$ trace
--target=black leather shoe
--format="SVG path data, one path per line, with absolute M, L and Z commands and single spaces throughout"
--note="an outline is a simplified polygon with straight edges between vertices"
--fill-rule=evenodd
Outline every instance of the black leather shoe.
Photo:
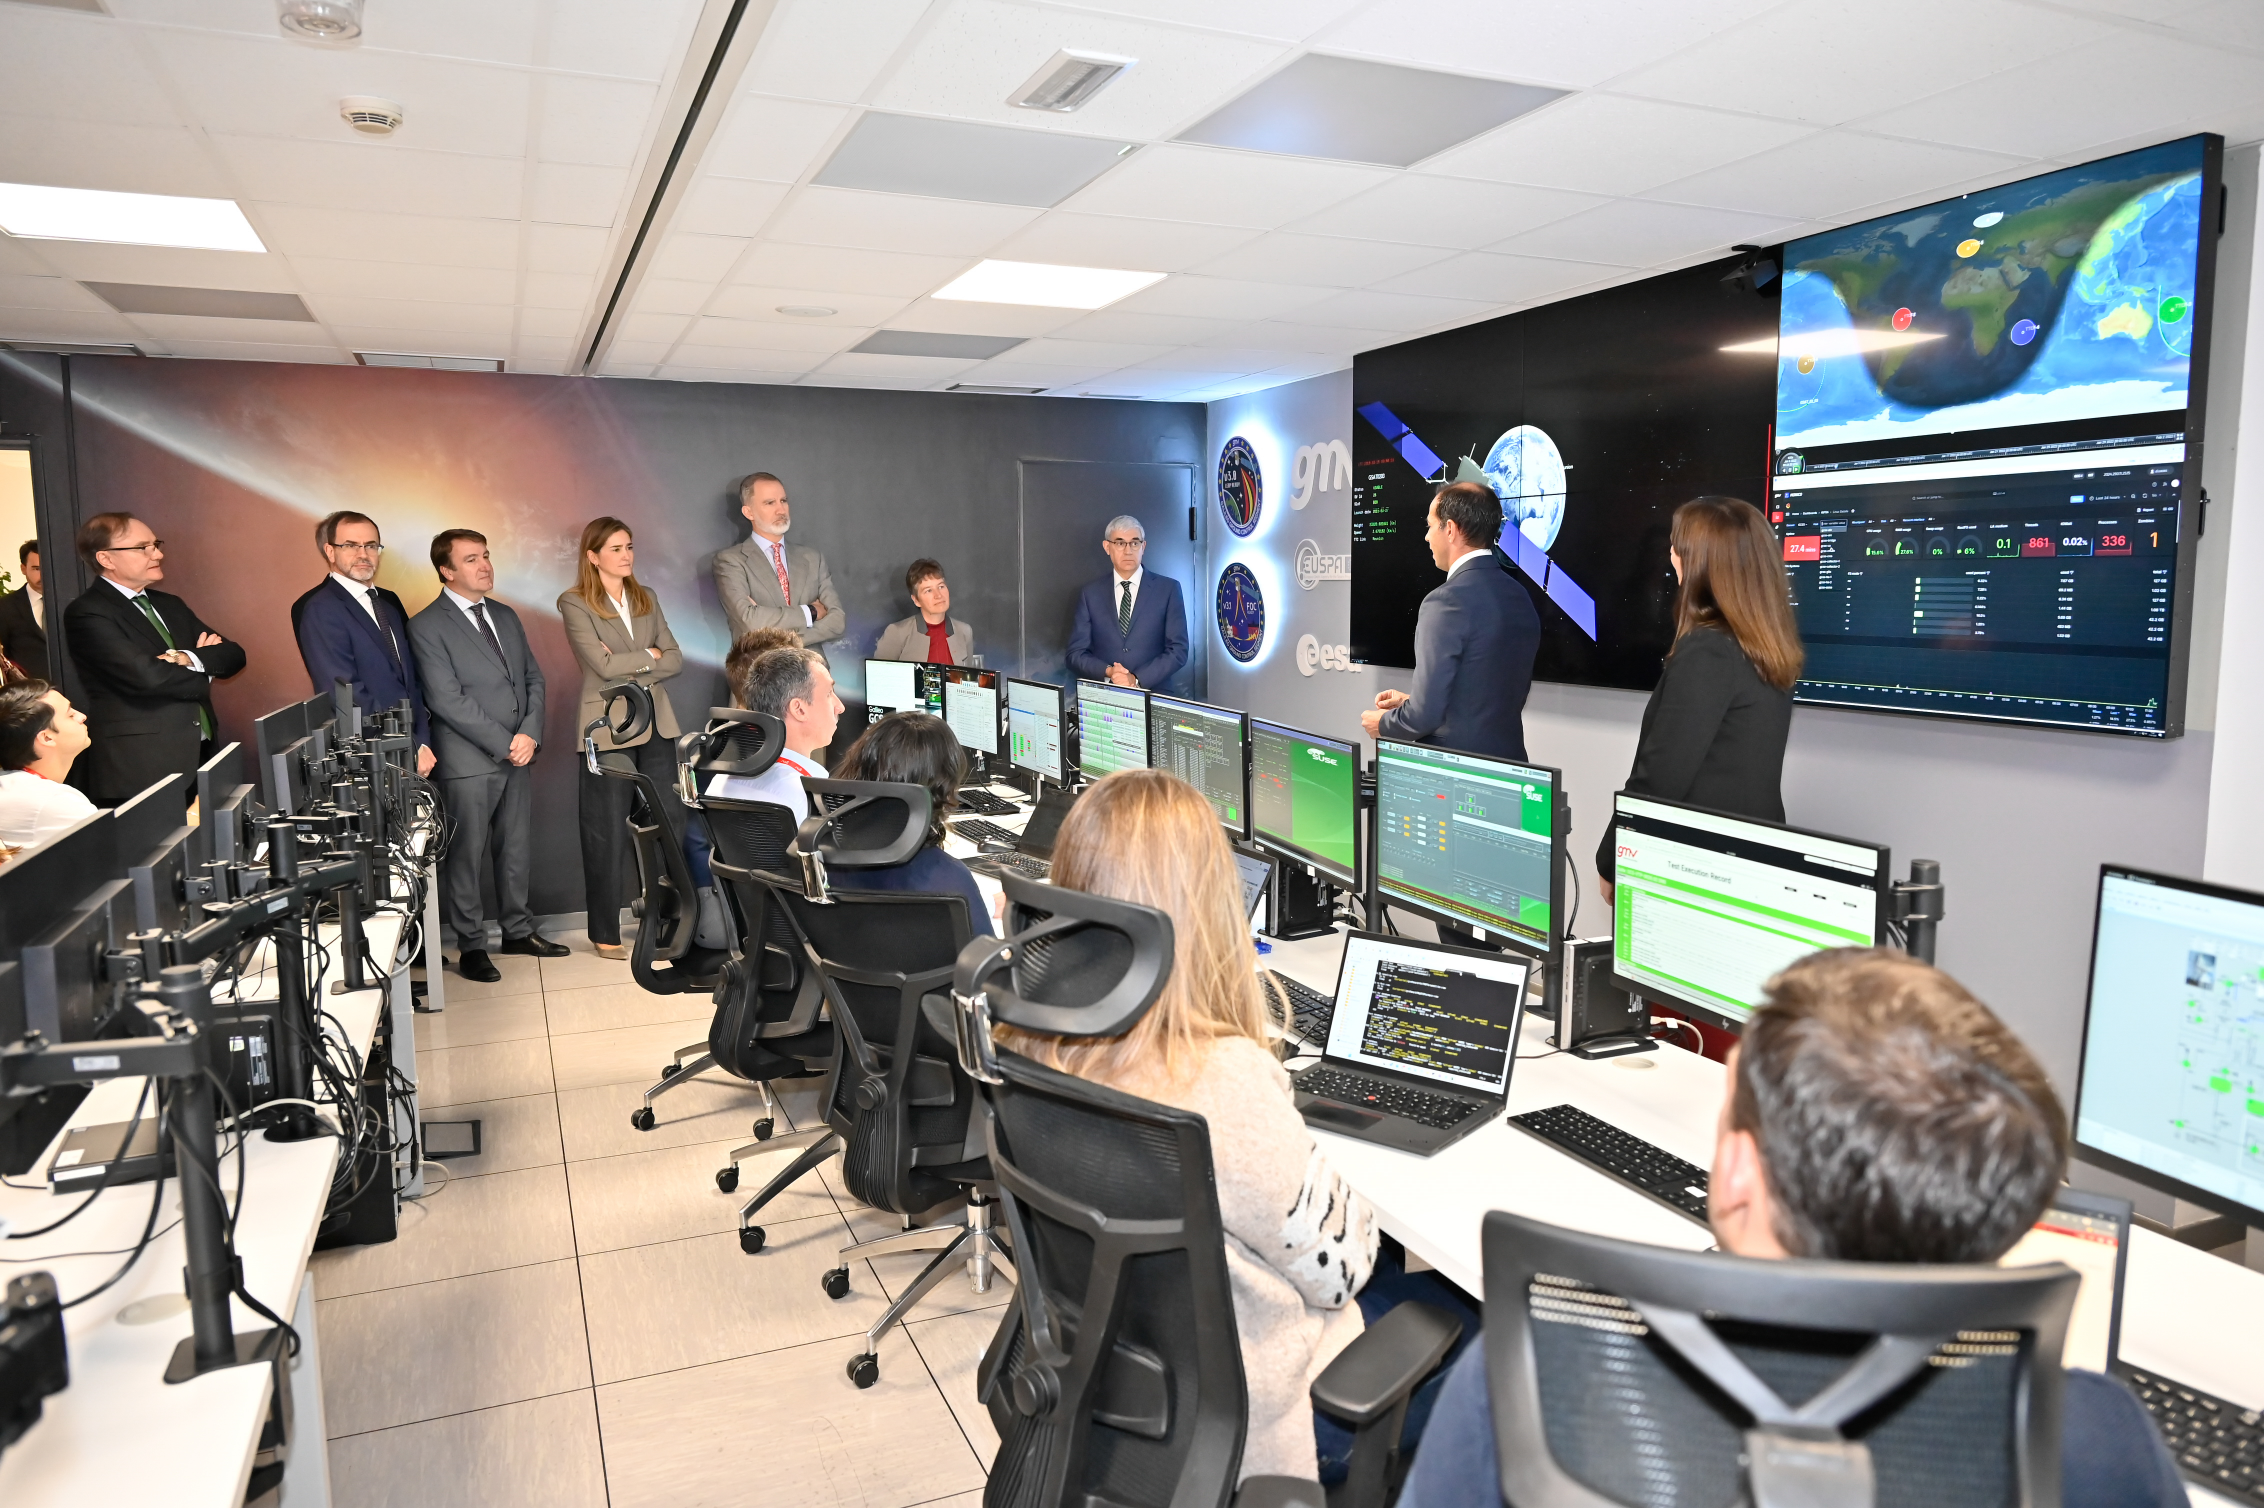
M 501 950 L 506 953 L 544 957 L 565 957 L 569 955 L 570 949 L 541 936 L 538 931 L 523 938 L 504 940 Z
M 458 971 L 465 979 L 476 982 L 488 983 L 501 982 L 501 973 L 484 950 L 467 950 L 460 952 L 458 963 Z

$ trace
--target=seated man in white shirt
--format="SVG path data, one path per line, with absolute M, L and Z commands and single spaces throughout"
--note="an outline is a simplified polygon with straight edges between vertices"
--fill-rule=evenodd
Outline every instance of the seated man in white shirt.
M 98 809 L 83 792 L 64 783 L 75 759 L 91 745 L 86 718 L 59 691 L 33 679 L 0 690 L 0 843 L 19 848 L 42 842 Z
M 743 702 L 749 709 L 778 717 L 785 726 L 785 750 L 771 768 L 759 776 L 715 776 L 706 794 L 748 801 L 769 801 L 807 814 L 809 801 L 800 783 L 803 778 L 825 778 L 827 771 L 814 754 L 831 742 L 844 709 L 823 655 L 805 648 L 779 648 L 759 655 L 747 669 L 740 690 Z

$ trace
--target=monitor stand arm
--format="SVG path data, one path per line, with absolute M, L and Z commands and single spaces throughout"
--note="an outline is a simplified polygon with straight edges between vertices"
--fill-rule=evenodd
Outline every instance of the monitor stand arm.
M 1935 962 L 1937 929 L 1945 914 L 1945 890 L 1941 881 L 1940 862 L 1929 859 L 1912 859 L 1909 879 L 1893 882 L 1891 889 L 1891 920 L 1902 930 L 1907 955 L 1930 965 Z

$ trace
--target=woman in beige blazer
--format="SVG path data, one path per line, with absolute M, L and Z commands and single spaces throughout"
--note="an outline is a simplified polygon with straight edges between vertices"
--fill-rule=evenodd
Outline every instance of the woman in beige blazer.
M 604 686 L 633 680 L 651 691 L 655 726 L 633 742 L 618 745 L 605 727 L 594 735 L 601 750 L 623 749 L 674 805 L 674 742 L 680 731 L 662 682 L 681 673 L 684 659 L 654 595 L 634 578 L 634 540 L 627 523 L 601 516 L 582 530 L 579 583 L 557 598 L 557 608 L 582 672 L 575 733 L 602 715 Z M 627 783 L 591 773 L 584 764 L 580 776 L 580 820 L 590 940 L 601 957 L 626 958 L 620 932 L 632 791 Z

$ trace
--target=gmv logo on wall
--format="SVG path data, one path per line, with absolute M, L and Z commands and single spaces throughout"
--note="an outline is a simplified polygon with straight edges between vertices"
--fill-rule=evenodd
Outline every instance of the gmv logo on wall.
M 1222 448 L 1217 471 L 1217 497 L 1226 525 L 1237 537 L 1247 537 L 1255 530 L 1262 514 L 1263 500 L 1261 471 L 1254 449 L 1244 437 L 1234 436 Z
M 1253 573 L 1244 565 L 1238 562 L 1227 565 L 1219 577 L 1215 593 L 1215 620 L 1222 644 L 1233 659 L 1247 665 L 1257 657 L 1263 646 L 1266 627 L 1266 607 L 1261 589 Z
M 1301 447 L 1294 454 L 1292 473 L 1293 491 L 1289 501 L 1292 510 L 1304 510 L 1316 494 L 1349 487 L 1352 479 L 1352 462 L 1347 444 L 1340 439 Z

